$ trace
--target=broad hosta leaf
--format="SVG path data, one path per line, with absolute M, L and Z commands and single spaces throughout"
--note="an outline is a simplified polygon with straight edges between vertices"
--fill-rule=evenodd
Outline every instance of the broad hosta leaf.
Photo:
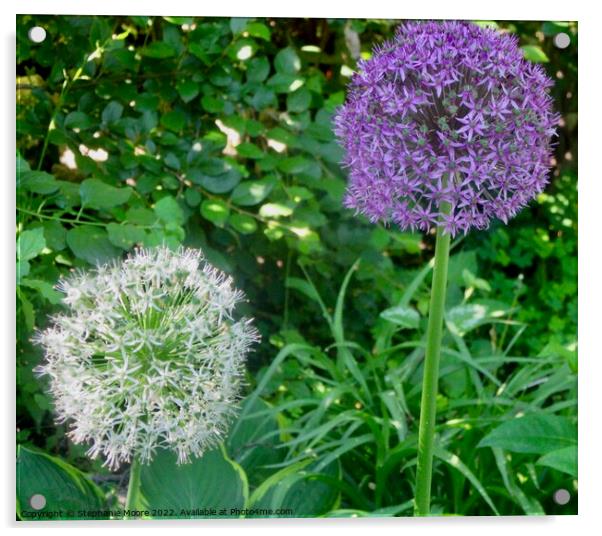
M 118 206 L 127 202 L 131 195 L 132 191 L 130 187 L 120 188 L 112 186 L 98 179 L 87 179 L 81 183 L 80 190 L 80 194 L 83 205 L 89 208 L 101 210 L 106 210 Z
M 67 244 L 75 256 L 92 264 L 105 263 L 119 255 L 119 250 L 110 242 L 106 230 L 100 227 L 83 225 L 72 229 L 67 232 L 66 240 Z
M 291 465 L 272 475 L 257 488 L 250 499 L 250 507 L 264 510 L 281 511 L 279 515 L 266 515 L 261 517 L 313 517 L 323 515 L 330 511 L 338 501 L 339 491 L 325 480 L 329 478 L 339 479 L 340 469 L 338 461 L 332 462 L 319 472 L 315 472 L 311 469 L 316 463 L 311 464 L 311 460 L 305 460 Z M 320 479 L 321 474 L 326 478 Z
M 420 316 L 418 312 L 412 308 L 407 306 L 396 306 L 385 310 L 380 313 L 380 317 L 403 328 L 416 329 L 419 327 Z
M 576 445 L 571 446 L 551 451 L 540 458 L 536 463 L 539 465 L 546 466 L 568 474 L 576 478 L 578 475 L 578 466 L 577 462 L 578 456 L 578 450 Z
M 479 447 L 498 447 L 513 452 L 544 454 L 563 448 L 575 446 L 577 442 L 577 428 L 570 419 L 554 415 L 533 414 L 522 417 L 517 417 L 505 422 L 493 430 L 479 442 Z
M 39 255 L 46 246 L 46 242 L 45 240 L 43 228 L 38 228 L 21 232 L 17 241 L 17 255 L 20 261 L 27 261 L 32 259 Z
M 60 459 L 41 452 L 34 451 L 20 445 L 17 450 L 17 467 L 16 471 L 17 491 L 17 514 L 24 520 L 40 520 L 57 519 L 57 517 L 48 517 L 54 514 L 60 519 L 86 519 L 85 511 L 96 511 L 104 509 L 104 498 L 101 490 L 79 470 Z M 42 495 L 46 501 L 45 506 L 39 510 L 32 508 L 30 504 L 31 498 L 35 495 Z
M 285 450 L 277 448 L 280 442 L 279 433 L 279 428 L 275 413 L 264 413 L 270 410 L 270 406 L 263 400 L 257 398 L 249 404 L 248 400 L 242 405 L 240 417 L 233 425 L 226 444 L 229 455 L 243 467 L 250 480 L 250 485 L 257 485 L 262 482 L 276 470 L 267 466 L 271 464 L 276 464 L 284 460 Z
M 216 518 L 219 511 L 225 509 L 226 513 L 218 517 L 240 517 L 230 510 L 244 508 L 248 497 L 248 486 L 245 472 L 238 464 L 227 457 L 222 449 L 218 448 L 207 452 L 200 458 L 193 459 L 191 463 L 176 465 L 176 454 L 164 450 L 158 451 L 150 464 L 141 466 L 140 494 L 141 493 L 139 508 L 162 510 L 162 517 L 187 518 L 209 517 L 200 512 L 204 510 L 216 509 Z

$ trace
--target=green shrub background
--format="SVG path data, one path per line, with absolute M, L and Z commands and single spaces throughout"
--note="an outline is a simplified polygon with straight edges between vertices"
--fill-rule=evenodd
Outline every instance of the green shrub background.
M 244 313 L 254 317 L 264 339 L 248 364 L 250 390 L 281 348 L 296 342 L 328 347 L 332 339 L 315 291 L 331 314 L 345 273 L 360 258 L 345 300 L 345 337 L 371 352 L 392 324 L 379 313 L 396 305 L 433 254 L 434 237 L 373 225 L 340 206 L 346 182 L 330 123 L 334 109 L 344 101 L 345 87 L 359 57 L 369 57 L 372 46 L 392 36 L 397 21 L 363 20 L 49 16 L 22 15 L 17 18 L 17 442 L 63 458 L 100 481 L 108 495 L 115 494 L 120 482 L 65 438 L 65 426 L 53 423 L 51 401 L 32 372 L 42 355 L 29 339 L 60 306 L 60 294 L 52 288 L 62 274 L 123 256 L 137 245 L 180 244 L 201 248 L 211 263 L 231 274 L 248 297 Z M 452 256 L 448 307 L 472 304 L 462 319 L 472 357 L 511 347 L 505 354 L 533 359 L 501 364 L 504 377 L 525 377 L 508 412 L 540 409 L 570 417 L 576 416 L 577 246 L 577 29 L 576 23 L 500 22 L 488 23 L 517 34 L 528 58 L 542 63 L 557 83 L 552 91 L 562 119 L 551 183 L 544 193 L 507 226 L 499 223 L 457 241 Z M 550 493 L 558 487 L 571 488 L 562 472 L 536 476 L 532 459 L 513 461 L 517 484 L 505 483 L 490 454 L 473 467 L 493 495 L 499 492 L 502 513 L 525 513 L 534 496 L 548 513 L 576 512 L 575 502 L 561 508 L 553 503 Z M 442 380 L 441 411 L 449 418 L 473 418 L 470 432 L 456 444 L 459 457 L 472 464 L 475 445 L 496 419 L 470 408 L 450 409 L 458 400 L 479 398 L 470 388 L 472 371 L 460 370 Z M 315 396 L 315 380 L 298 361 L 280 366 L 262 396 L 272 405 Z M 446 473 L 444 483 L 435 486 L 442 510 L 474 514 L 490 514 L 488 506 L 466 490 L 469 485 Z M 368 478 L 358 474 L 340 479 L 366 490 L 367 509 L 387 506 L 387 497 L 372 498 Z M 428 306 L 428 285 L 421 281 L 409 302 L 423 322 Z M 417 415 L 418 371 L 408 377 L 409 413 Z M 34 24 L 45 27 L 48 37 L 42 45 L 29 42 L 27 32 Z M 572 41 L 568 50 L 558 50 L 552 40 L 558 31 L 568 32 Z M 543 379 L 553 386 L 541 399 L 531 396 Z M 396 332 L 393 341 L 404 342 L 411 338 L 406 330 Z M 281 423 L 296 417 L 284 410 L 279 418 Z M 344 495 L 340 508 L 350 507 L 352 500 Z M 504 323 L 489 322 L 500 310 Z

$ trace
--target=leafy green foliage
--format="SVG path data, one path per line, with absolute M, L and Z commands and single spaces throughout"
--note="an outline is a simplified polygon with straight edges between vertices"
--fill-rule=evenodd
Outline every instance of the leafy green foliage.
M 485 446 L 503 448 L 510 451 L 519 452 L 544 454 L 562 448 L 576 445 L 576 429 L 569 419 L 552 415 L 539 414 L 513 419 L 504 423 L 490 432 L 478 445 L 485 448 Z
M 50 455 L 19 446 L 17 454 L 17 513 L 21 519 L 30 520 L 69 519 L 86 519 L 87 515 L 81 512 L 101 510 L 104 500 L 104 496 L 101 490 L 79 470 L 63 461 Z M 37 508 L 35 503 L 31 506 L 30 501 L 36 495 L 41 495 L 45 500 L 45 505 L 41 508 Z
M 218 448 L 187 464 L 177 465 L 175 454 L 165 451 L 160 451 L 149 465 L 142 466 L 140 480 L 140 504 L 135 507 L 141 510 L 158 511 L 157 517 L 166 518 L 208 517 L 194 511 L 205 509 L 228 510 L 227 517 L 240 517 L 230 513 L 230 509 L 241 509 L 245 506 L 248 494 L 247 483 L 245 474 L 236 463 L 229 459 L 222 450 Z
M 65 425 L 53 425 L 51 400 L 32 371 L 42 357 L 29 339 L 60 305 L 60 294 L 53 288 L 62 274 L 123 256 L 137 246 L 200 246 L 212 263 L 232 274 L 249 299 L 243 312 L 255 318 L 264 340 L 249 364 L 249 397 L 223 448 L 196 464 L 216 464 L 238 483 L 236 503 L 292 508 L 294 515 L 407 515 L 411 511 L 424 335 L 434 238 L 369 224 L 340 206 L 346 182 L 330 119 L 341 102 L 356 61 L 393 33 L 396 21 L 238 18 L 37 16 L 21 15 L 17 25 L 17 308 L 18 440 L 66 460 L 91 475 L 110 478 L 99 462 L 85 459 L 85 449 L 64 441 Z M 437 426 L 440 448 L 435 465 L 433 512 L 464 514 L 575 513 L 576 501 L 561 507 L 550 498 L 559 487 L 573 490 L 576 462 L 574 444 L 548 439 L 548 450 L 529 450 L 503 427 L 537 417 L 562 423 L 563 437 L 573 438 L 576 414 L 577 236 L 577 25 L 571 22 L 483 22 L 517 34 L 526 56 L 549 70 L 556 82 L 552 92 L 562 119 L 552 180 L 545 192 L 513 221 L 454 243 L 450 271 Z M 171 487 L 163 462 L 146 471 L 146 494 L 157 504 L 149 478 Z M 32 25 L 45 26 L 49 38 L 35 45 L 25 35 Z M 174 495 L 199 493 L 184 470 Z M 561 30 L 571 35 L 572 45 L 563 51 L 553 46 L 553 36 Z M 113 502 L 118 485 L 107 479 Z

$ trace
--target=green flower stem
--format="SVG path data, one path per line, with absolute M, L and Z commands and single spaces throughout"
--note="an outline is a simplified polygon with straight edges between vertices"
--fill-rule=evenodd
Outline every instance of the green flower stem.
M 140 474 L 141 468 L 138 459 L 134 457 L 131 465 L 125 509 L 129 510 L 138 509 L 138 501 L 140 485 Z
M 420 420 L 419 427 L 415 499 L 414 514 L 418 516 L 428 516 L 430 511 L 430 503 L 436 408 L 436 400 L 438 385 L 440 354 L 447 282 L 448 263 L 450 247 L 450 233 L 443 233 L 443 229 L 441 225 L 437 229 L 435 252 L 428 325 L 427 329 Z

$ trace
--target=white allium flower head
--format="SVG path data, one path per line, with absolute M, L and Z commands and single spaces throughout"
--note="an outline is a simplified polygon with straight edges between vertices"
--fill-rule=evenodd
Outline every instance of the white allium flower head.
M 58 287 L 65 295 L 66 312 L 53 317 L 51 327 L 37 334 L 34 340 L 44 348 L 46 359 L 35 371 L 49 377 L 59 422 L 69 422 L 69 435 L 75 443 L 89 442 L 89 457 L 102 455 L 112 470 L 135 458 L 147 464 L 158 447 L 177 452 L 178 463 L 186 463 L 192 455 L 198 457 L 222 439 L 237 405 L 246 355 L 259 336 L 249 319 L 235 319 L 232 312 L 244 295 L 234 288 L 232 279 L 206 262 L 199 250 L 181 248 L 176 252 L 161 248 L 138 250 L 122 262 L 104 265 L 88 272 L 78 272 L 60 282 Z

